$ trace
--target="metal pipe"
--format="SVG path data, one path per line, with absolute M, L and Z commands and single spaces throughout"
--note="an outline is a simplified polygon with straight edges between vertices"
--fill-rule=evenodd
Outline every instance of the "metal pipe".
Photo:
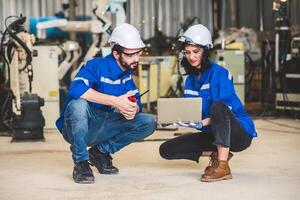
M 264 5 L 262 0 L 257 0 L 258 3 L 257 4 L 259 8 L 259 29 L 262 33 L 264 30 L 264 22 L 263 18 L 264 14 Z
M 75 0 L 69 0 L 69 20 L 71 21 L 75 21 L 75 15 L 76 17 L 75 10 L 75 6 L 76 4 Z M 70 32 L 70 40 L 75 41 L 76 39 L 76 33 L 72 32 Z
M 230 3 L 229 7 L 230 5 L 231 19 L 231 26 L 233 27 L 237 27 L 237 1 L 235 0 L 230 0 L 229 5 Z
M 222 6 L 221 10 L 221 14 L 222 18 L 221 19 L 221 30 L 225 30 L 226 20 L 227 16 L 226 18 L 226 12 L 227 0 L 223 0 L 221 6 Z
M 276 33 L 275 36 L 275 72 L 279 72 L 279 44 L 280 38 L 279 33 Z

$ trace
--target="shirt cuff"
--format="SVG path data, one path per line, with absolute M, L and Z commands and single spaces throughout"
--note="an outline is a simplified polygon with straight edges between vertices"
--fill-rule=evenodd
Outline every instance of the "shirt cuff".
M 81 97 L 89 88 L 86 84 L 82 83 L 79 83 L 71 89 L 69 91 L 69 95 L 75 99 L 77 99 Z

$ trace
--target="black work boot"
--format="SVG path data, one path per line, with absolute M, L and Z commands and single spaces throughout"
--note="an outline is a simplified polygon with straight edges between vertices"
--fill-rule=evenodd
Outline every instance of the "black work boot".
M 95 179 L 92 171 L 87 160 L 86 160 L 76 163 L 73 169 L 73 178 L 76 183 L 86 184 L 90 184 L 94 183 L 94 179 Z
M 112 163 L 112 158 L 109 153 L 103 153 L 98 150 L 96 146 L 94 146 L 88 150 L 89 152 L 89 159 L 92 165 L 96 167 L 98 170 L 100 174 L 116 174 L 119 172 L 118 168 L 114 167 Z

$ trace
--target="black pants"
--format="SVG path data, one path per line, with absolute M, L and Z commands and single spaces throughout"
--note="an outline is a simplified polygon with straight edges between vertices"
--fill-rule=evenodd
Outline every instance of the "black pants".
M 211 124 L 212 132 L 206 133 L 192 133 L 183 135 L 165 142 L 160 146 L 160 154 L 163 158 L 168 159 L 185 159 L 192 160 L 198 162 L 199 158 L 204 151 L 217 151 L 216 144 L 225 147 L 229 147 L 231 151 L 235 152 L 239 152 L 244 150 L 250 146 L 252 139 L 244 130 L 240 123 L 236 119 L 231 111 L 224 103 L 220 102 L 214 102 L 211 108 Z

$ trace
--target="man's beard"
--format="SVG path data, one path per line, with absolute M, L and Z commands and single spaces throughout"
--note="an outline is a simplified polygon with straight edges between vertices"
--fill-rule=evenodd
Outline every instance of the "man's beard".
M 132 68 L 130 67 L 133 66 L 138 66 L 138 62 L 135 62 L 128 64 L 123 61 L 122 56 L 119 57 L 119 62 L 123 68 L 125 68 L 127 70 L 132 70 L 136 67 Z

